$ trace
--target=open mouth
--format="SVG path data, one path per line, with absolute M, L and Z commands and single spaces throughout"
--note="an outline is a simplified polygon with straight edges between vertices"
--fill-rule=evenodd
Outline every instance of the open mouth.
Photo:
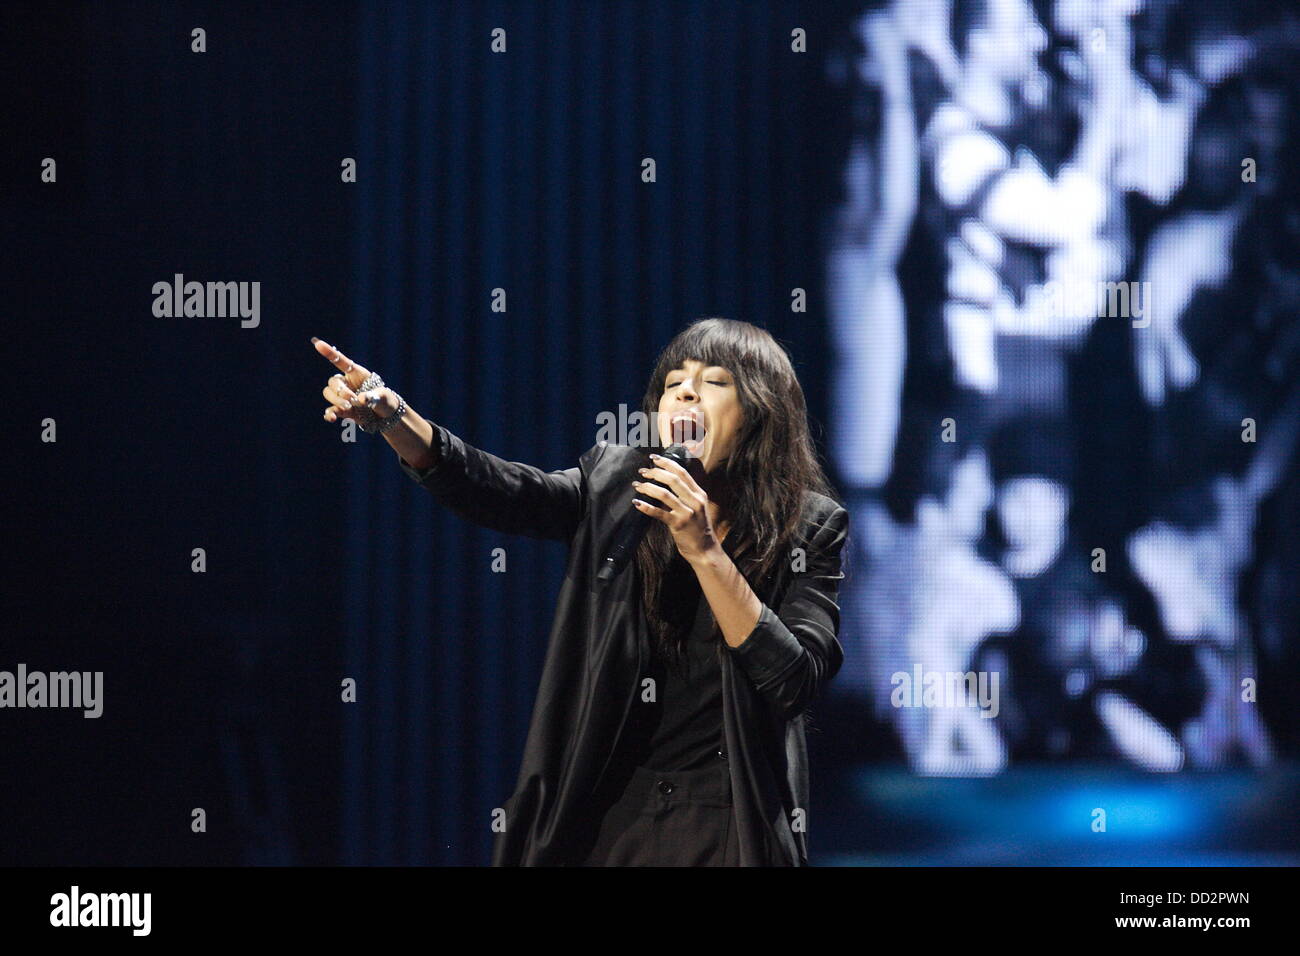
M 691 415 L 675 417 L 671 423 L 672 442 L 682 444 L 692 456 L 697 457 L 702 449 L 706 435 L 706 429 L 699 419 Z

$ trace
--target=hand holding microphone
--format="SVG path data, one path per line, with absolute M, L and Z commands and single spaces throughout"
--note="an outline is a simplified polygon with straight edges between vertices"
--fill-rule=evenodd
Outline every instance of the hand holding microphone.
M 638 494 L 662 502 L 661 508 L 641 498 L 632 500 L 633 510 L 620 523 L 614 533 L 611 545 L 597 574 L 597 584 L 606 585 L 625 569 L 651 522 L 657 519 L 668 527 L 682 556 L 690 562 L 702 556 L 719 543 L 707 510 L 708 496 L 689 473 L 688 466 L 692 458 L 683 444 L 677 443 L 665 449 L 661 455 L 651 455 L 651 467 L 640 469 L 641 479 L 634 483 Z

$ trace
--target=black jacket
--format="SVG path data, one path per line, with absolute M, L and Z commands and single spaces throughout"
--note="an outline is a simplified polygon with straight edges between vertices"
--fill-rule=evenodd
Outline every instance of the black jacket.
M 614 527 L 629 510 L 637 468 L 648 464 L 648 449 L 601 443 L 584 452 L 577 467 L 550 472 L 523 463 L 506 461 L 474 447 L 435 423 L 435 447 L 440 459 L 431 469 L 416 470 L 398 456 L 399 466 L 444 504 L 469 521 L 497 531 L 570 542 L 569 556 L 515 791 L 505 804 L 505 829 L 496 836 L 493 865 L 564 865 L 573 863 L 577 836 L 596 824 L 589 803 L 606 770 L 635 695 L 651 646 L 634 563 L 604 590 L 595 589 L 594 579 Z M 803 554 L 794 553 L 767 587 L 754 590 L 764 605 L 757 627 L 737 649 L 719 640 L 726 745 L 742 865 L 806 865 L 809 788 L 803 710 L 842 664 L 837 593 L 842 574 L 840 556 L 848 530 L 848 512 L 829 497 L 810 492 L 805 500 Z

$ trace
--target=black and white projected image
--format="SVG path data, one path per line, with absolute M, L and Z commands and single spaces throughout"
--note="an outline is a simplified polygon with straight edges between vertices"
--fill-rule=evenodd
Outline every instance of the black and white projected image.
M 898 0 L 864 5 L 828 71 L 852 111 L 826 265 L 836 363 L 832 453 L 851 501 L 862 569 L 845 587 L 846 667 L 838 686 L 887 727 L 910 771 L 927 777 L 995 776 L 1019 767 L 1103 762 L 1160 772 L 1271 768 L 1294 755 L 1296 643 L 1300 635 L 1300 455 L 1296 451 L 1300 403 L 1300 18 L 1290 5 L 1200 0 Z

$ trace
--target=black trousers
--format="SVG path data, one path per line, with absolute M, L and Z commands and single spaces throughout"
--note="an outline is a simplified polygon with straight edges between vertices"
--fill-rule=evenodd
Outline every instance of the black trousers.
M 619 796 L 602 817 L 593 845 L 582 866 L 739 866 L 739 850 L 733 818 L 731 791 L 727 760 L 721 759 L 700 769 L 674 772 L 635 768 Z

